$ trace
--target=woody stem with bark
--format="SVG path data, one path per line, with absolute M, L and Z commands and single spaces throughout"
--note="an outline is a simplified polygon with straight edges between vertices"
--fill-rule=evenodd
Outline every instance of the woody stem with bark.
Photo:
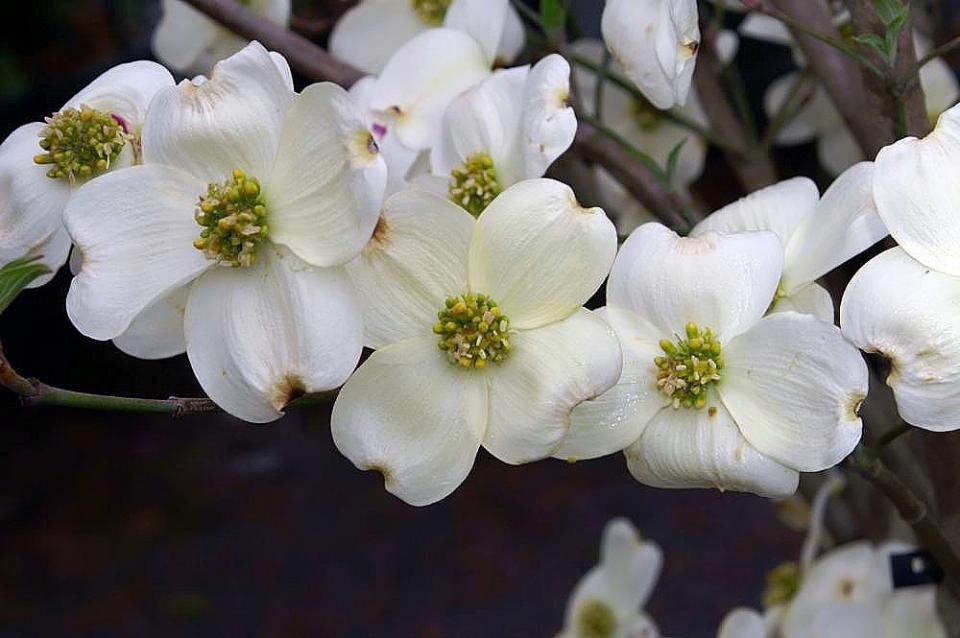
M 871 103 L 882 109 L 887 120 L 892 123 L 889 143 L 907 135 L 922 137 L 930 131 L 931 127 L 926 108 L 924 92 L 919 80 L 919 66 L 913 40 L 912 18 L 906 22 L 899 34 L 895 59 L 891 65 L 877 50 L 864 51 L 884 70 L 882 76 L 870 75 L 865 76 L 865 86 Z M 873 0 L 845 0 L 856 34 L 872 33 L 881 36 L 885 33 L 885 27 L 877 14 Z
M 840 35 L 833 23 L 831 11 L 824 0 L 770 0 L 774 6 L 790 18 L 792 24 L 804 24 L 807 30 L 791 29 L 797 44 L 803 52 L 810 68 L 816 76 L 852 132 L 865 157 L 873 158 L 881 148 L 891 142 L 892 123 L 875 104 L 868 103 L 862 70 L 847 54 L 811 35 L 810 30 L 826 35 L 833 40 L 840 40 Z
M 220 408 L 209 398 L 190 398 L 172 397 L 164 399 L 137 398 L 95 394 L 64 389 L 48 385 L 38 380 L 21 376 L 9 363 L 0 344 L 0 384 L 19 396 L 23 406 L 55 406 L 86 410 L 166 414 L 176 418 L 194 414 L 221 412 Z M 290 407 L 329 403 L 336 395 L 336 391 L 309 395 L 296 400 Z
M 896 508 L 902 519 L 911 526 L 920 544 L 931 553 L 945 574 L 954 591 L 960 591 L 960 555 L 937 523 L 931 516 L 927 506 L 880 458 L 860 445 L 845 462 L 846 466 L 861 476 L 882 493 Z

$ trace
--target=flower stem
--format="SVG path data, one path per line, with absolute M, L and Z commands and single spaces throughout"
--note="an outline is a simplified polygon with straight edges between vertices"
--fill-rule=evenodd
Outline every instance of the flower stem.
M 172 397 L 165 399 L 155 399 L 113 396 L 67 390 L 48 385 L 36 379 L 27 379 L 18 374 L 6 358 L 0 344 L 0 384 L 18 395 L 22 405 L 31 407 L 36 406 L 55 406 L 86 410 L 164 414 L 177 418 L 192 414 L 222 412 L 221 408 L 208 398 L 190 398 Z M 329 403 L 336 395 L 336 391 L 305 396 L 292 403 L 290 407 L 322 404 Z
M 845 461 L 844 465 L 861 476 L 887 497 L 896 508 L 902 519 L 912 527 L 920 544 L 931 553 L 953 587 L 960 592 L 960 556 L 936 521 L 931 516 L 925 503 L 877 456 L 861 444 Z

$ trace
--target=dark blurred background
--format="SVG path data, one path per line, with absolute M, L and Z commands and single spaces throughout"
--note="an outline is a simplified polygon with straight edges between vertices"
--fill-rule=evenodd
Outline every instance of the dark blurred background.
M 226 416 L 198 416 L 181 419 L 20 407 L 12 395 L 0 391 L 0 637 L 77 636 L 367 636 L 437 638 L 549 638 L 560 629 L 568 595 L 581 575 L 596 562 L 601 528 L 613 516 L 627 516 L 665 551 L 665 568 L 648 608 L 667 636 L 712 637 L 724 612 L 738 605 L 758 606 L 767 570 L 797 556 L 802 538 L 779 523 L 772 504 L 758 497 L 702 491 L 663 491 L 644 487 L 630 478 L 621 455 L 573 465 L 552 461 L 510 468 L 482 452 L 468 481 L 446 501 L 424 509 L 410 508 L 384 491 L 378 475 L 359 472 L 336 451 L 329 434 L 329 408 L 298 409 L 270 426 L 250 426 Z M 119 62 L 150 57 L 149 38 L 159 12 L 157 1 L 46 0 L 21 4 L 0 23 L 0 137 L 55 110 L 100 72 Z M 128 396 L 200 395 L 185 357 L 148 363 L 124 356 L 110 344 L 84 339 L 69 325 L 63 305 L 70 274 L 62 271 L 51 285 L 23 294 L 0 319 L 0 338 L 11 362 L 21 373 L 60 387 Z M 743 40 L 738 57 L 753 104 L 759 104 L 764 86 L 791 66 L 786 49 Z M 737 197 L 730 171 L 713 155 L 697 192 L 715 207 Z M 808 174 L 824 181 L 811 146 L 777 152 L 782 175 Z M 586 31 L 597 32 L 601 2 L 575 2 Z M 294 9 L 300 17 L 319 17 L 324 6 L 346 3 L 298 0 Z

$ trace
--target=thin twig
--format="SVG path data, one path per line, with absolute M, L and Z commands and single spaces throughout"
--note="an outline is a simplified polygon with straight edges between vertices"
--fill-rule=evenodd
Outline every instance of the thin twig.
M 610 74 L 610 68 L 612 61 L 612 56 L 609 51 L 605 47 L 603 55 L 603 59 L 598 73 L 597 71 L 594 95 L 594 115 L 598 121 L 603 122 L 603 117 L 604 90 Z
M 658 113 L 665 119 L 687 129 L 706 140 L 713 145 L 725 150 L 733 150 L 727 140 L 676 110 L 662 110 Z M 634 99 L 649 104 L 648 100 L 630 80 L 609 69 L 605 76 L 610 82 L 631 95 Z M 598 74 L 602 71 L 602 66 L 579 54 L 568 50 L 566 56 L 570 62 L 588 69 Z
M 208 398 L 191 398 L 171 397 L 167 399 L 153 399 L 104 395 L 68 390 L 48 385 L 36 379 L 28 379 L 18 374 L 7 359 L 0 343 L 0 384 L 19 396 L 22 405 L 30 407 L 43 406 L 55 406 L 86 410 L 164 414 L 177 418 L 192 414 L 222 412 L 221 408 Z M 325 404 L 332 401 L 336 395 L 336 391 L 303 396 L 291 403 L 289 407 L 301 407 L 309 405 Z
M 936 47 L 918 60 L 918 67 L 923 67 L 928 63 L 951 52 L 960 45 L 960 35 L 959 35 Z
M 764 133 L 761 146 L 766 149 L 770 149 L 776 141 L 777 135 L 798 115 L 809 96 L 804 96 L 804 89 L 810 86 L 811 77 L 805 73 L 801 73 L 794 84 L 790 87 L 784 101 L 773 115 Z
M 334 23 L 328 18 L 318 18 L 293 15 L 290 20 L 290 29 L 301 34 L 314 35 L 321 35 L 330 31 Z
M 926 505 L 881 459 L 861 446 L 844 462 L 845 466 L 856 472 L 887 497 L 896 508 L 902 519 L 912 527 L 920 544 L 931 553 L 951 583 L 956 588 L 960 588 L 960 556 L 945 535 L 936 521 L 932 519 Z
M 857 47 L 828 32 L 819 30 L 812 26 L 782 10 L 769 4 L 763 0 L 750 0 L 747 5 L 752 9 L 781 21 L 790 29 L 808 36 L 839 51 L 881 78 L 884 76 L 884 70 L 867 57 L 861 53 Z

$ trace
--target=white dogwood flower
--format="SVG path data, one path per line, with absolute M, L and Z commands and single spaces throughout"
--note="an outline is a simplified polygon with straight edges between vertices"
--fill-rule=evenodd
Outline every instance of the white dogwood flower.
M 710 215 L 696 226 L 691 234 L 695 236 L 710 231 L 725 233 L 744 231 L 770 230 L 777 234 L 785 250 L 783 274 L 771 308 L 772 312 L 792 310 L 813 315 L 829 323 L 834 323 L 834 306 L 829 292 L 814 281 L 887 236 L 886 228 L 876 212 L 872 194 L 874 168 L 871 162 L 861 162 L 848 169 L 834 181 L 821 198 L 813 181 L 803 177 L 793 178 L 759 190 Z
M 182 0 L 161 0 L 161 19 L 154 32 L 152 44 L 155 55 L 164 64 L 177 71 L 187 73 L 207 73 L 215 63 L 232 55 L 245 47 L 249 41 L 222 26 Z M 237 0 L 245 8 L 270 21 L 286 27 L 291 17 L 291 0 Z
M 522 50 L 525 43 L 524 27 L 516 10 L 508 0 L 362 0 L 338 20 L 330 36 L 329 50 L 334 56 L 368 73 L 377 74 L 383 70 L 391 57 L 406 43 L 428 29 L 443 26 L 463 30 L 479 41 L 491 59 L 503 64 L 512 62 Z
M 607 283 L 607 306 L 598 312 L 613 326 L 623 348 L 624 368 L 619 384 L 596 400 L 582 403 L 573 412 L 570 431 L 554 455 L 564 459 L 592 458 L 625 448 L 629 470 L 640 482 L 657 487 L 713 487 L 777 497 L 794 493 L 800 471 L 819 471 L 834 465 L 847 456 L 860 440 L 862 425 L 857 411 L 867 392 L 867 368 L 858 351 L 844 340 L 837 327 L 799 313 L 785 312 L 764 316 L 779 286 L 784 252 L 776 235 L 770 231 L 727 234 L 708 232 L 684 239 L 658 223 L 640 226 L 621 247 Z
M 673 175 L 673 185 L 680 194 L 687 193 L 691 184 L 699 178 L 703 171 L 707 150 L 707 143 L 687 128 L 670 119 L 669 115 L 646 101 L 637 99 L 626 90 L 607 79 L 602 90 L 602 121 L 620 134 L 635 147 L 649 156 L 661 166 L 666 166 L 671 153 L 679 144 L 683 143 Z M 615 214 L 618 231 L 625 236 L 642 223 L 653 220 L 650 213 L 601 167 L 594 168 L 606 208 Z M 574 73 L 584 107 L 590 114 L 595 112 L 597 74 L 584 66 L 576 66 Z M 707 129 L 708 124 L 695 90 L 691 89 L 689 97 L 685 104 L 672 109 L 679 115 Z M 604 47 L 600 40 L 580 39 L 571 46 L 574 52 L 596 64 L 603 61 Z M 611 71 L 622 73 L 618 63 L 611 60 Z
M 141 130 L 148 105 L 157 91 L 174 85 L 174 79 L 165 68 L 151 61 L 138 61 L 117 66 L 105 72 L 44 121 L 24 125 L 12 132 L 0 146 L 0 266 L 26 255 L 43 255 L 42 262 L 55 272 L 65 263 L 70 247 L 70 239 L 62 222 L 63 212 L 70 198 L 79 186 L 105 173 L 140 161 Z M 52 278 L 52 274 L 33 281 L 29 287 L 41 286 Z
M 342 388 L 332 414 L 332 431 L 335 444 L 358 468 L 382 472 L 387 490 L 413 505 L 427 505 L 448 496 L 467 476 L 481 445 L 502 461 L 516 465 L 550 456 L 568 430 L 570 410 L 613 386 L 621 370 L 621 356 L 617 340 L 603 320 L 582 307 L 602 283 L 616 252 L 616 231 L 601 209 L 582 209 L 570 188 L 551 179 L 522 180 L 499 195 L 477 219 L 444 197 L 416 189 L 407 189 L 386 200 L 375 233 L 359 259 L 347 267 L 363 299 L 367 346 L 377 349 Z
M 288 402 L 300 394 L 336 388 L 355 367 L 363 344 L 359 303 L 343 265 L 359 254 L 375 226 L 386 177 L 383 162 L 359 112 L 345 91 L 329 83 L 313 85 L 296 95 L 284 63 L 255 42 L 216 66 L 209 80 L 186 81 L 157 93 L 142 130 L 144 164 L 109 173 L 87 184 L 74 195 L 64 215 L 68 230 L 82 253 L 82 266 L 67 296 L 67 313 L 80 332 L 94 339 L 113 339 L 122 350 L 143 358 L 162 358 L 186 351 L 197 378 L 208 395 L 229 413 L 251 422 L 274 421 Z
M 800 144 L 815 140 L 817 155 L 821 165 L 835 177 L 852 165 L 865 159 L 856 140 L 825 90 L 809 80 L 795 116 L 776 134 L 776 144 L 787 146 Z M 943 59 L 935 58 L 920 68 L 920 82 L 924 92 L 927 112 L 932 122 L 939 114 L 954 104 L 960 96 L 960 86 L 952 69 Z M 781 109 L 801 76 L 799 71 L 784 75 L 771 84 L 764 97 L 764 108 L 771 118 Z M 749 19 L 756 26 L 747 32 L 742 29 L 740 33 L 782 44 L 792 42 L 782 23 L 766 16 L 751 15 Z M 915 39 L 919 56 L 930 48 L 918 35 Z M 758 25 L 775 24 L 767 31 Z
M 960 194 L 960 107 L 953 107 L 941 116 L 935 130 L 923 139 L 906 138 L 879 151 L 874 178 L 874 197 L 879 215 L 901 247 L 890 249 L 870 261 L 850 280 L 841 305 L 841 325 L 845 335 L 864 351 L 882 353 L 892 364 L 887 382 L 893 389 L 900 415 L 912 425 L 934 431 L 948 431 L 960 428 L 960 322 L 956 309 L 960 294 L 960 230 L 955 204 Z
M 391 133 L 396 135 L 400 144 L 415 152 L 430 149 L 439 143 L 442 130 L 442 120 L 447 107 L 457 96 L 490 76 L 493 62 L 476 39 L 462 31 L 450 28 L 436 28 L 425 31 L 402 46 L 389 60 L 369 93 L 369 107 L 379 121 L 389 126 Z
M 371 96 L 377 81 L 376 76 L 366 76 L 355 83 L 348 91 L 368 120 L 368 127 L 376 141 L 387 168 L 388 176 L 385 198 L 403 189 L 413 178 L 428 171 L 427 161 L 423 157 L 428 151 L 418 152 L 402 145 L 393 131 L 389 118 L 379 115 L 370 108 Z
M 642 610 L 658 580 L 662 563 L 662 552 L 655 543 L 641 539 L 635 527 L 625 519 L 613 519 L 605 525 L 600 551 L 600 561 L 578 582 L 567 604 L 564 628 L 557 638 L 660 638 L 655 622 Z
M 430 152 L 430 164 L 441 192 L 476 217 L 499 193 L 519 181 L 542 176 L 553 161 L 571 146 L 578 125 L 573 109 L 569 104 L 569 65 L 563 57 L 554 54 L 543 58 L 532 67 L 524 66 L 499 71 L 457 98 L 449 105 L 444 116 L 442 140 Z
M 655 107 L 663 109 L 685 104 L 690 88 L 700 42 L 697 7 L 695 0 L 607 0 L 602 16 L 601 27 L 604 41 L 613 56 L 620 64 L 627 75 Z
M 946 632 L 936 612 L 936 587 L 931 585 L 913 587 L 897 590 L 892 587 L 890 555 L 911 551 L 910 547 L 901 543 L 886 543 L 876 547 L 865 540 L 842 546 L 818 557 L 808 570 L 795 573 L 796 582 L 789 586 L 796 591 L 770 613 L 772 624 L 783 638 L 899 638 L 906 636 L 921 638 L 946 638 Z

